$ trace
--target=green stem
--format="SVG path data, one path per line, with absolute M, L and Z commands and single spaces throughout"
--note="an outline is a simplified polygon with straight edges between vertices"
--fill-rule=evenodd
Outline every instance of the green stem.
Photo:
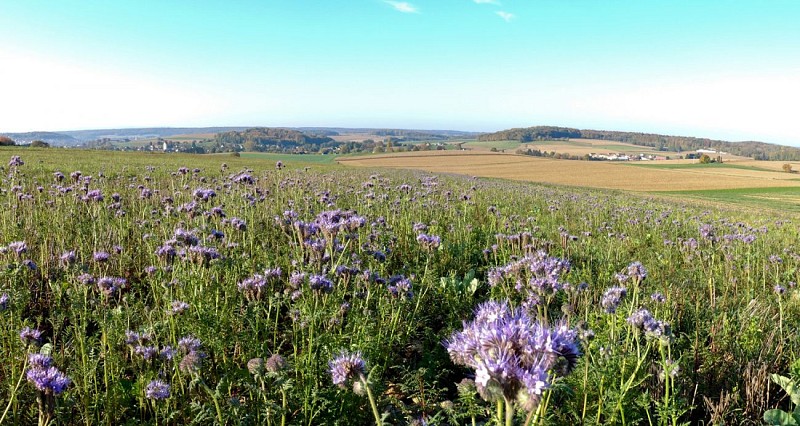
M 508 426 L 512 426 L 513 424 L 514 411 L 512 403 L 512 401 L 507 398 L 504 398 L 505 402 L 505 425 Z
M 2 417 L 0 417 L 0 425 L 2 425 L 5 418 L 7 414 L 15 399 L 17 391 L 18 390 L 23 378 L 25 375 L 25 371 L 27 367 L 28 358 L 25 356 L 25 362 L 21 372 L 20 376 L 16 385 L 11 395 L 8 403 L 3 413 Z
M 376 426 L 384 426 L 373 394 L 365 376 L 362 374 L 360 374 L 359 379 L 364 387 L 365 387 L 372 411 L 376 422 Z

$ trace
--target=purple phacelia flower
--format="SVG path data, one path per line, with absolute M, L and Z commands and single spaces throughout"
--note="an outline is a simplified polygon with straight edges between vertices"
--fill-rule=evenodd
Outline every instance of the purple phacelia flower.
M 70 265 L 75 263 L 77 259 L 75 250 L 71 250 L 63 253 L 60 257 L 61 262 L 65 265 Z
M 186 336 L 180 339 L 178 343 L 179 348 L 185 353 L 188 353 L 199 350 L 201 348 L 202 344 L 200 340 L 190 335 L 191 336 Z
M 170 346 L 165 346 L 160 350 L 159 354 L 160 358 L 164 360 L 170 360 L 174 357 L 175 351 L 175 349 Z
M 23 241 L 15 241 L 8 244 L 7 248 L 9 251 L 13 251 L 17 256 L 21 256 L 22 254 L 27 252 L 27 244 Z
M 333 289 L 333 282 L 324 276 L 315 274 L 310 276 L 309 281 L 310 287 L 312 290 L 319 291 L 326 293 L 330 293 Z
M 184 356 L 179 364 L 179 369 L 183 372 L 189 374 L 195 373 L 199 371 L 202 365 L 202 360 L 207 356 L 203 353 L 198 351 L 191 351 Z
M 464 324 L 464 330 L 454 333 L 444 344 L 452 360 L 457 364 L 475 369 L 475 382 L 480 393 L 486 400 L 517 399 L 526 410 L 532 410 L 537 406 L 543 391 L 549 387 L 548 372 L 552 370 L 555 375 L 566 375 L 574 368 L 580 355 L 576 341 L 577 333 L 563 324 L 547 327 L 530 317 L 524 309 L 510 307 L 506 301 L 490 301 L 482 304 L 476 309 L 474 321 Z
M 658 303 L 665 303 L 666 299 L 666 298 L 662 293 L 658 292 L 651 294 L 651 300 L 652 300 Z
M 627 270 L 627 276 L 635 280 L 636 282 L 641 283 L 648 275 L 647 271 L 643 265 L 640 262 L 636 261 L 628 265 Z
M 96 283 L 96 279 L 92 275 L 85 273 L 83 274 L 82 274 L 77 277 L 77 281 L 84 285 L 93 285 Z
M 110 258 L 110 254 L 106 252 L 103 251 L 93 252 L 93 260 L 100 263 L 107 262 Z
M 170 313 L 175 314 L 179 314 L 189 309 L 190 305 L 188 303 L 178 300 L 176 300 L 171 303 Z
M 91 201 L 97 202 L 101 202 L 105 199 L 104 198 L 101 191 L 98 189 L 94 189 L 96 190 L 92 190 L 88 191 L 87 195 L 87 199 Z
M 627 322 L 644 333 L 646 337 L 658 339 L 668 345 L 672 340 L 672 333 L 670 325 L 663 321 L 655 319 L 648 309 L 639 309 L 627 318 Z
M 97 280 L 97 287 L 103 294 L 107 296 L 111 296 L 115 294 L 120 288 L 124 287 L 127 282 L 124 278 L 108 277 L 102 277 Z
M 423 249 L 428 251 L 432 251 L 438 248 L 441 244 L 441 239 L 439 236 L 423 234 L 419 234 L 416 239 L 417 241 Z
M 4 311 L 9 308 L 8 307 L 9 301 L 9 296 L 7 293 L 3 293 L 0 297 L 0 312 Z
M 410 280 L 402 275 L 398 275 L 389 278 L 388 285 L 387 289 L 392 296 L 397 297 L 404 297 L 409 299 L 413 297 L 412 284 Z
M 42 332 L 36 329 L 31 329 L 30 327 L 26 327 L 21 330 L 19 335 L 22 342 L 26 345 L 37 344 L 41 342 L 42 336 Z
M 48 355 L 43 354 L 39 353 L 32 353 L 28 355 L 28 362 L 31 368 L 35 368 L 44 369 L 52 366 L 53 362 L 53 358 Z
M 145 360 L 150 360 L 154 358 L 158 353 L 158 349 L 154 346 L 136 346 L 133 351 L 138 355 L 139 355 Z
M 774 292 L 779 295 L 781 295 L 785 294 L 787 290 L 786 289 L 785 287 L 778 284 L 776 284 L 773 288 Z
M 27 380 L 33 384 L 38 390 L 47 394 L 58 395 L 62 393 L 68 387 L 72 380 L 55 367 L 48 367 L 46 368 L 30 368 L 26 374 Z
M 343 351 L 329 362 L 329 371 L 332 377 L 333 384 L 338 386 L 344 388 L 348 380 L 363 380 L 366 373 L 366 363 L 360 352 L 350 353 Z
M 146 387 L 145 394 L 148 399 L 162 400 L 170 397 L 170 385 L 160 380 L 152 380 Z
M 8 164 L 9 167 L 16 167 L 24 165 L 24 163 L 20 156 L 12 156 Z
M 30 270 L 34 271 L 38 269 L 38 268 L 37 264 L 32 260 L 30 259 L 26 259 L 22 261 L 22 265 Z
M 610 288 L 605 291 L 602 297 L 601 305 L 607 313 L 615 313 L 617 308 L 621 301 L 623 297 L 627 294 L 627 290 L 623 287 L 616 286 Z

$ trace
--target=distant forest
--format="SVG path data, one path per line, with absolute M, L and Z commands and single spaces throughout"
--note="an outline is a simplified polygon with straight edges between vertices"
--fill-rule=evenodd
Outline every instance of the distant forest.
M 253 128 L 242 131 L 231 131 L 216 134 L 214 140 L 219 145 L 241 145 L 245 151 L 259 151 L 282 152 L 294 150 L 303 150 L 316 152 L 321 147 L 334 147 L 339 144 L 333 139 L 325 135 L 309 134 L 295 130 L 283 128 Z
M 693 151 L 700 149 L 712 149 L 740 156 L 751 157 L 758 160 L 769 160 L 800 161 L 800 148 L 786 146 L 753 141 L 734 142 L 692 137 L 663 135 L 647 133 L 595 130 L 584 130 L 571 128 L 548 126 L 536 126 L 525 128 L 515 128 L 479 136 L 478 141 L 497 141 L 512 140 L 522 142 L 530 142 L 559 139 L 591 139 L 615 141 L 655 148 L 659 150 L 680 152 Z

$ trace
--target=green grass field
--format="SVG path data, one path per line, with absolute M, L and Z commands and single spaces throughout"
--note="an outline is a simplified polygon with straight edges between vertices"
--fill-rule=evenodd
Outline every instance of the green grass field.
M 718 190 L 681 191 L 662 192 L 658 194 L 670 194 L 683 199 L 692 199 L 719 202 L 731 205 L 743 206 L 759 208 L 764 208 L 789 212 L 796 212 L 800 213 L 800 189 L 796 188 L 776 187 L 774 188 L 753 188 Z

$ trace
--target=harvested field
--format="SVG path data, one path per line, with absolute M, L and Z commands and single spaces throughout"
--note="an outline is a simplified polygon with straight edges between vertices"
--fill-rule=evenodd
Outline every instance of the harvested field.
M 577 186 L 635 191 L 672 191 L 774 187 L 800 187 L 795 175 L 789 173 L 735 168 L 710 168 L 706 167 L 669 169 L 653 167 L 635 167 L 627 163 L 574 161 L 549 159 L 510 154 L 462 151 L 438 151 L 402 153 L 337 159 L 340 164 L 359 167 L 417 169 L 431 172 L 448 173 Z

